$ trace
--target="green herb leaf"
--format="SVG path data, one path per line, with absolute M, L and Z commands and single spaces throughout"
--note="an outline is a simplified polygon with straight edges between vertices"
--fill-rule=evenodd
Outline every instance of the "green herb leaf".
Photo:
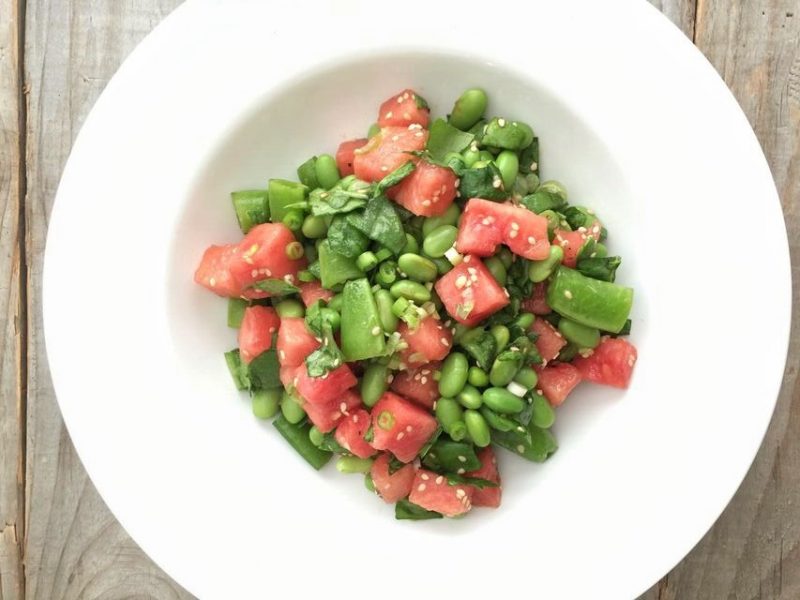
M 337 253 L 350 258 L 355 258 L 367 249 L 369 245 L 369 239 L 359 230 L 350 224 L 345 215 L 337 215 L 333 219 L 328 229 L 327 236 L 327 240 L 332 250 Z
M 407 242 L 402 221 L 392 202 L 383 195 L 378 195 L 371 199 L 362 213 L 348 214 L 348 221 L 371 239 L 378 242 L 396 254 L 403 250 Z
M 415 103 L 417 107 L 417 108 L 425 110 L 425 109 L 429 110 L 429 105 L 425 98 L 424 98 L 418 94 L 414 93 L 415 99 Z
M 281 279 L 269 278 L 271 279 L 264 279 L 256 282 L 250 287 L 257 290 L 269 293 L 273 296 L 280 296 L 297 293 L 299 292 L 299 288 Z
M 496 430 L 492 432 L 492 441 L 498 445 L 528 460 L 535 462 L 543 462 L 557 450 L 558 445 L 551 432 L 529 424 L 523 433 L 516 429 L 506 432 Z
M 581 227 L 589 228 L 597 221 L 597 217 L 584 207 L 571 206 L 563 209 L 563 214 L 573 231 Z
M 374 439 L 374 429 L 371 423 L 368 429 L 365 433 L 363 437 L 363 438 L 366 442 L 371 443 Z
M 496 483 L 483 478 L 471 477 L 449 473 L 448 472 L 445 476 L 449 485 L 453 486 L 458 485 L 470 485 L 479 489 L 492 488 L 496 488 L 500 486 Z
M 531 144 L 521 152 L 519 160 L 519 172 L 525 175 L 532 173 L 539 173 L 539 141 L 538 137 L 534 137 Z
M 349 454 L 349 452 L 337 442 L 333 431 L 323 434 L 322 440 L 318 447 L 320 450 L 342 454 Z
M 226 363 L 237 390 L 243 391 L 248 389 L 250 384 L 246 366 L 242 363 L 239 351 L 239 348 L 228 351 L 224 355 Z
M 309 197 L 309 202 L 312 214 L 316 216 L 321 216 L 348 213 L 363 207 L 367 204 L 370 194 L 370 190 L 356 191 L 350 191 L 337 188 L 328 191 L 320 189 L 312 191 Z
M 462 199 L 467 199 L 475 197 L 492 200 L 503 200 L 509 196 L 509 191 L 505 190 L 502 184 L 502 175 L 493 161 L 484 166 L 479 168 L 471 168 L 464 171 L 460 178 L 460 184 L 459 191 Z
M 322 377 L 331 371 L 341 366 L 344 362 L 344 358 L 342 353 L 336 343 L 330 323 L 325 320 L 322 325 L 322 345 L 305 359 L 306 368 L 310 377 Z
M 263 390 L 281 388 L 282 384 L 279 376 L 280 370 L 280 366 L 276 349 L 276 336 L 273 336 L 272 347 L 268 350 L 263 352 L 252 360 L 247 367 L 250 391 Z
M 446 155 L 451 152 L 459 153 L 472 143 L 475 136 L 470 133 L 462 131 L 454 127 L 441 118 L 434 120 L 431 126 L 426 148 L 431 157 L 436 161 L 443 161 Z
M 418 456 L 422 459 L 424 458 L 436 442 L 437 442 L 443 431 L 441 425 L 438 425 L 437 428 L 429 439 L 423 447 L 419 450 Z
M 616 271 L 621 263 L 622 258 L 616 255 L 611 257 L 605 257 L 585 258 L 578 260 L 576 267 L 579 272 L 586 276 L 591 278 L 614 283 Z
M 443 514 L 436 512 L 427 510 L 405 499 L 397 502 L 395 506 L 395 518 L 398 520 L 417 520 L 438 519 L 443 518 Z
M 497 349 L 497 345 L 493 336 L 487 331 L 480 329 L 476 329 L 464 335 L 461 339 L 459 344 L 476 362 L 480 368 L 488 372 L 491 368 Z
M 376 195 L 381 194 L 389 188 L 398 184 L 415 170 L 416 164 L 411 161 L 409 161 L 387 175 L 377 183 L 376 190 Z
M 559 211 L 567 205 L 561 196 L 552 193 L 545 190 L 539 190 L 522 198 L 521 203 L 530 210 L 535 213 L 539 214 L 547 210 Z

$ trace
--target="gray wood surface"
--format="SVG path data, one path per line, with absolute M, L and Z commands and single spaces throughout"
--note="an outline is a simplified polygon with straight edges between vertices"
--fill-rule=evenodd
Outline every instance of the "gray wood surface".
M 2 233 L 0 240 L 0 537 L 0 599 L 181 598 L 189 596 L 145 556 L 108 511 L 86 475 L 64 429 L 55 400 L 44 353 L 40 305 L 42 259 L 49 212 L 62 168 L 79 127 L 105 84 L 128 53 L 180 0 L 0 0 L 0 166 L 0 209 Z M 778 409 L 758 458 L 737 496 L 707 536 L 681 564 L 643 596 L 642 600 L 741 598 L 800 599 L 800 390 L 796 373 L 800 357 L 800 336 L 795 335 Z M 706 54 L 738 98 L 763 144 L 780 191 L 791 239 L 795 302 L 794 323 L 798 323 L 800 200 L 800 0 L 651 0 Z M 17 52 L 17 26 L 25 29 L 24 62 Z M 18 74 L 22 70 L 27 102 L 19 105 Z M 26 121 L 23 139 L 18 135 L 20 119 Z M 20 235 L 26 253 L 18 252 Z

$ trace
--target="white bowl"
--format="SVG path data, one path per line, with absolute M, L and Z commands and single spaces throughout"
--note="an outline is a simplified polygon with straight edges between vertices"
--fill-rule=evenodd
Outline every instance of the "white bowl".
M 713 69 L 675 28 L 643 2 L 597 3 L 494 3 L 490 12 L 478 1 L 426 4 L 417 18 L 399 18 L 386 3 L 219 3 L 195 0 L 178 9 L 133 53 L 99 100 L 75 144 L 59 190 L 46 251 L 44 311 L 50 367 L 66 423 L 88 472 L 116 516 L 148 553 L 187 589 L 204 598 L 317 596 L 347 589 L 392 598 L 443 593 L 464 597 L 527 593 L 542 598 L 631 598 L 645 590 L 699 540 L 735 492 L 755 454 L 774 407 L 788 343 L 790 296 L 787 244 L 780 208 L 767 164 L 744 116 Z M 221 353 L 236 345 L 235 334 L 225 326 L 225 303 L 192 283 L 191 275 L 205 246 L 239 237 L 228 195 L 231 190 L 264 185 L 268 177 L 293 177 L 295 167 L 312 154 L 333 151 L 340 140 L 365 134 L 381 100 L 403 87 L 414 87 L 443 115 L 461 90 L 478 84 L 490 92 L 490 112 L 528 121 L 541 137 L 543 175 L 564 181 L 572 199 L 596 208 L 610 232 L 609 247 L 624 258 L 619 280 L 636 288 L 632 338 L 641 356 L 630 389 L 624 392 L 583 384 L 560 411 L 555 429 L 561 448 L 545 465 L 529 464 L 503 453 L 504 500 L 500 510 L 477 510 L 465 519 L 410 523 L 393 521 L 392 509 L 364 490 L 361 479 L 308 468 L 269 425 L 252 419 L 248 402 L 233 390 Z

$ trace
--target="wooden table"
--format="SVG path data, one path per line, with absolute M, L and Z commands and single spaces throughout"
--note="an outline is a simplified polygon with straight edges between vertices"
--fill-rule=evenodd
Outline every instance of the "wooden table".
M 65 160 L 81 124 L 107 82 L 127 54 L 180 0 L 0 0 L 0 215 L 0 577 L 0 600 L 128 597 L 181 598 L 190 596 L 149 560 L 114 519 L 88 479 L 63 426 L 49 376 L 42 337 L 41 294 L 42 261 L 49 213 Z M 757 458 L 738 494 L 715 525 L 688 557 L 641 598 L 648 600 L 699 599 L 800 598 L 800 387 L 797 376 L 800 359 L 800 335 L 794 335 L 776 414 Z M 793 258 L 795 325 L 800 306 L 800 0 L 651 0 L 693 41 L 715 66 L 741 103 L 764 148 L 782 198 Z

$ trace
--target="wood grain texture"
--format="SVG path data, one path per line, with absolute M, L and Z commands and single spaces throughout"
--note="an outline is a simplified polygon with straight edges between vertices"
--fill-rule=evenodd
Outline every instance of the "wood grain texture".
M 686 36 L 690 39 L 694 39 L 695 12 L 696 4 L 695 0 L 648 0 L 651 4 L 657 8 L 678 27 L 683 31 Z
M 135 0 L 80 1 L 54 0 L 27 1 L 26 23 L 25 78 L 30 89 L 28 117 L 28 197 L 26 207 L 30 320 L 28 384 L 27 538 L 25 551 L 26 599 L 49 599 L 182 598 L 188 595 L 149 560 L 110 514 L 84 471 L 63 426 L 51 384 L 42 337 L 41 302 L 41 271 L 48 217 L 63 166 L 79 128 L 107 81 L 133 48 L 179 1 Z
M 764 149 L 781 196 L 789 236 L 793 278 L 793 332 L 783 386 L 769 431 L 751 470 L 732 502 L 712 529 L 685 560 L 643 598 L 647 600 L 718 599 L 800 599 L 800 382 L 797 375 L 800 362 L 800 337 L 797 330 L 800 319 L 800 3 L 796 0 L 750 0 L 744 3 L 725 0 L 699 0 L 695 36 L 696 43 L 721 74 L 744 109 Z
M 19 597 L 23 584 L 22 561 L 22 548 L 24 532 L 23 481 L 23 405 L 21 401 L 20 379 L 21 339 L 23 324 L 20 318 L 20 267 L 19 220 L 22 185 L 20 179 L 21 168 L 20 145 L 20 64 L 17 10 L 16 0 L 0 0 L 0 600 L 11 600 Z

